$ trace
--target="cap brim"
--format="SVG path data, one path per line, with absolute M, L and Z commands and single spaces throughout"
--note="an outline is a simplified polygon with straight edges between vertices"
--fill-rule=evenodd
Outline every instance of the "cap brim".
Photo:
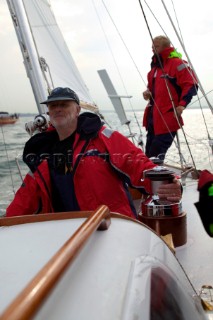
M 78 105 L 78 102 L 74 99 L 67 97 L 59 97 L 57 98 L 51 98 L 47 100 L 40 103 L 41 104 L 47 104 L 51 102 L 58 101 L 62 101 L 66 100 L 75 101 Z

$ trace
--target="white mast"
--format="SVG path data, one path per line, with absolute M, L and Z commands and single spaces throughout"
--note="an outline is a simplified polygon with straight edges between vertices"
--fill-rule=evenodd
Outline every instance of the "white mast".
M 41 69 L 38 55 L 30 28 L 27 17 L 23 2 L 22 0 L 7 0 L 7 2 L 10 12 L 15 29 L 24 60 L 26 71 L 30 81 L 35 98 L 37 106 L 39 112 L 42 113 L 46 112 L 44 105 L 40 105 L 40 102 L 45 100 L 47 95 L 47 91 Z

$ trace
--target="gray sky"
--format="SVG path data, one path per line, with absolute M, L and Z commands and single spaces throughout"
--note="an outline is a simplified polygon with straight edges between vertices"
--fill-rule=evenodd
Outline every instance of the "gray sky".
M 151 40 L 140 8 L 139 1 L 133 0 L 104 0 L 104 4 L 101 0 L 50 0 L 55 15 L 73 57 L 86 84 L 95 102 L 99 105 L 100 109 L 111 109 L 112 107 L 97 73 L 98 69 L 107 69 L 119 95 L 132 95 L 132 106 L 136 109 L 145 108 L 141 93 L 146 87 L 146 75 L 149 70 L 151 55 Z M 213 37 L 213 23 L 211 5 L 211 0 L 204 0 L 197 2 L 190 0 L 173 0 L 185 46 L 190 59 L 201 82 L 206 92 L 213 89 L 213 65 L 212 61 Z M 1 64 L 0 109 L 12 112 L 37 112 L 29 82 L 24 68 L 20 51 L 7 5 L 6 0 L 0 0 L 0 20 Z M 179 52 L 183 53 L 183 58 L 186 58 L 167 16 L 160 0 L 147 0 L 150 7 Z M 153 37 L 164 33 L 154 19 L 144 2 L 140 0 L 144 8 Z M 173 20 L 177 26 L 170 0 L 165 1 Z M 128 49 L 127 51 L 117 32 L 116 27 L 122 37 Z M 106 10 L 105 4 L 116 26 L 113 25 Z M 131 109 L 129 101 L 125 101 L 125 108 Z M 213 93 L 208 97 L 212 101 Z M 100 24 L 100 18 L 104 31 L 104 33 Z M 132 54 L 130 59 L 128 51 Z M 203 100 L 203 106 L 207 104 Z

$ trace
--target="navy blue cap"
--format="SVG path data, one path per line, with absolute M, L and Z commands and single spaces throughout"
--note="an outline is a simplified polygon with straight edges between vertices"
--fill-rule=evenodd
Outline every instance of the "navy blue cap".
M 40 104 L 47 104 L 54 101 L 66 100 L 70 100 L 75 101 L 79 106 L 80 102 L 78 95 L 75 92 L 69 88 L 66 88 L 58 87 L 54 89 L 53 89 L 48 97 L 46 101 L 41 102 Z

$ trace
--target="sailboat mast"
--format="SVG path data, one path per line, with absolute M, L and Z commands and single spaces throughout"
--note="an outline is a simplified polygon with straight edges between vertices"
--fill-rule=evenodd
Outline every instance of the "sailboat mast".
M 7 0 L 7 2 L 16 33 L 22 53 L 24 59 L 24 63 L 26 70 L 28 76 L 31 84 L 35 99 L 39 113 L 46 113 L 45 106 L 40 105 L 40 102 L 45 100 L 47 95 L 47 89 L 45 88 L 45 84 L 40 65 L 38 55 L 33 38 L 24 6 L 23 1 L 21 0 Z

